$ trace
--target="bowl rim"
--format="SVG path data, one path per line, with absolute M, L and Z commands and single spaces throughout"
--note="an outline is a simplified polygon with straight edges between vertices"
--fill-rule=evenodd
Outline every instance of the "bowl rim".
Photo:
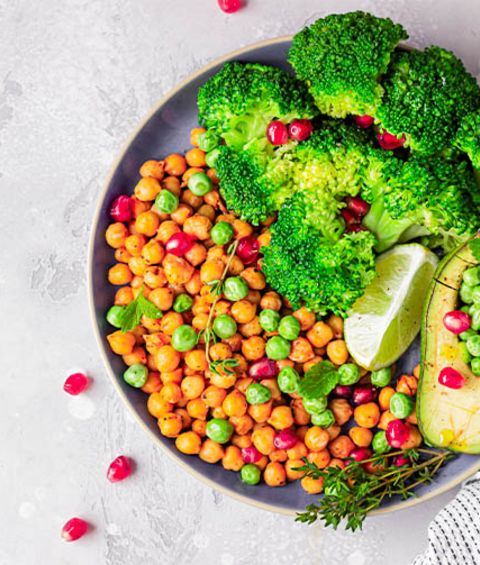
M 88 305 L 95 338 L 105 368 L 116 391 L 134 419 L 160 449 L 174 462 L 179 465 L 188 473 L 209 487 L 238 501 L 263 510 L 290 516 L 294 515 L 298 512 L 293 509 L 257 501 L 252 497 L 240 494 L 216 482 L 183 461 L 177 454 L 175 450 L 171 450 L 162 444 L 158 435 L 149 428 L 133 407 L 120 385 L 108 359 L 96 317 L 93 283 L 93 263 L 95 236 L 97 231 L 104 201 L 115 172 L 134 140 L 153 116 L 157 112 L 175 95 L 191 82 L 216 66 L 256 49 L 293 40 L 293 35 L 285 35 L 252 43 L 240 48 L 219 56 L 186 77 L 172 88 L 155 103 L 127 138 L 113 162 L 98 194 L 89 236 L 87 262 L 87 273 Z M 385 514 L 395 511 L 409 508 L 438 496 L 457 486 L 480 469 L 480 458 L 468 470 L 458 475 L 440 487 L 423 495 L 406 500 L 402 500 L 371 512 L 370 516 Z M 402 44 L 402 48 L 409 48 L 409 45 Z

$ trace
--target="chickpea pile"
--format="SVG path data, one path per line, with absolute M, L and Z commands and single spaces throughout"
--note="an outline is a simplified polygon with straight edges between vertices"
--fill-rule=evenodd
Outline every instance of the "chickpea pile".
M 124 212 L 111 215 L 118 219 L 106 229 L 106 242 L 113 248 L 116 262 L 108 271 L 108 282 L 118 287 L 108 321 L 117 328 L 113 310 L 125 307 L 141 293 L 164 315 L 158 318 L 142 317 L 139 325 L 130 331 L 117 330 L 107 336 L 112 352 L 121 355 L 126 366 L 125 381 L 147 393 L 147 410 L 157 420 L 161 434 L 174 440 L 178 450 L 212 464 L 221 463 L 226 470 L 240 472 L 241 479 L 248 484 L 256 484 L 262 475 L 266 484 L 275 488 L 297 479 L 308 494 L 322 492 L 322 480 L 304 476 L 297 468 L 303 466 L 305 457 L 320 468 L 343 465 L 355 448 L 369 448 L 386 427 L 395 417 L 390 410 L 391 397 L 396 393 L 413 398 L 417 388 L 418 369 L 411 375 L 401 375 L 395 389 L 391 386 L 371 387 L 371 376 L 364 369 L 359 372 L 358 386 L 370 386 L 374 391 L 368 401 L 352 405 L 350 394 L 355 387 L 343 387 L 343 397 L 333 394 L 327 403 L 334 420 L 326 427 L 311 424 L 314 418 L 297 393 L 281 391 L 276 376 L 289 366 L 301 376 L 320 360 L 330 360 L 336 367 L 352 363 L 343 338 L 343 320 L 333 314 L 322 321 L 304 307 L 293 311 L 287 301 L 267 287 L 261 268 L 261 254 L 252 262 L 244 263 L 239 252 L 229 258 L 229 243 L 251 239 L 261 247 L 269 244 L 269 221 L 257 229 L 227 212 L 220 196 L 215 169 L 207 166 L 205 153 L 198 148 L 198 138 L 206 131 L 196 127 L 191 133 L 192 148 L 185 155 L 171 154 L 161 161 L 149 160 L 140 167 L 140 180 L 130 198 L 123 196 Z M 197 335 L 206 330 L 213 302 L 212 283 L 223 276 L 228 263 L 228 277 L 245 284 L 245 294 L 228 300 L 226 289 L 216 302 L 213 314 L 214 324 L 229 335 L 210 344 L 209 355 L 212 361 L 235 360 L 230 370 L 213 371 L 206 356 L 204 338 Z M 411 430 L 408 447 L 418 446 L 421 442 L 413 411 L 404 419 Z M 275 368 L 275 376 L 252 375 L 252 367 L 267 361 Z M 297 331 L 285 340 L 270 323 L 277 317 L 289 332 L 297 324 Z M 231 239 L 222 245 L 214 242 L 227 238 Z

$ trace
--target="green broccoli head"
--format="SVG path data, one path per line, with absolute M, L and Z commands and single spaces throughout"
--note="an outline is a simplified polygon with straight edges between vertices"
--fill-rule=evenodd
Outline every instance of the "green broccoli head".
M 375 243 L 375 237 L 367 231 L 344 235 L 334 243 L 325 239 L 319 230 L 305 222 L 306 206 L 304 195 L 299 192 L 287 200 L 280 209 L 278 219 L 271 227 L 272 237 L 269 246 L 263 249 L 264 257 L 262 268 L 268 283 L 277 291 L 289 299 L 294 309 L 303 305 L 320 314 L 330 311 L 343 316 L 375 276 L 375 271 L 373 247 Z
M 198 105 L 200 122 L 220 135 L 230 147 L 238 150 L 258 145 L 260 150 L 266 150 L 269 145 L 265 135 L 267 126 L 272 120 L 277 119 L 287 123 L 295 118 L 306 119 L 315 115 L 316 109 L 305 85 L 281 69 L 260 64 L 229 62 L 199 89 L 197 101 Z
M 395 24 L 389 19 L 383 19 L 358 11 L 344 14 L 334 14 L 318 20 L 313 24 L 295 35 L 289 54 L 289 60 L 299 78 L 307 83 L 317 105 L 321 112 L 336 117 L 344 117 L 348 114 L 374 115 L 383 93 L 380 78 L 386 72 L 392 52 L 397 44 L 408 37 L 406 32 L 401 25 Z
M 368 193 L 363 195 L 371 204 L 371 209 L 362 223 L 377 236 L 377 251 L 382 251 L 399 242 L 404 242 L 424 236 L 423 242 L 431 247 L 442 247 L 444 251 L 448 251 L 475 233 L 480 225 L 479 191 L 472 170 L 465 161 L 450 161 L 438 156 L 432 158 L 414 157 L 403 163 L 398 161 L 384 191 L 379 192 L 373 200 Z
M 462 119 L 459 130 L 458 130 L 455 142 L 456 147 L 468 154 L 473 166 L 477 169 L 480 169 L 480 112 L 476 111 L 467 115 Z
M 462 118 L 480 105 L 480 90 L 474 77 L 467 72 L 461 61 L 450 52 L 438 47 L 431 47 L 423 51 L 395 52 L 389 70 L 383 82 L 385 93 L 375 117 L 384 129 L 397 136 L 406 135 L 406 145 L 413 151 L 427 155 L 438 153 L 452 145 Z

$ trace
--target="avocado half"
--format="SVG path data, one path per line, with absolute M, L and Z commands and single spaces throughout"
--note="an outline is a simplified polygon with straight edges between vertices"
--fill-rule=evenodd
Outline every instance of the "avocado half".
M 480 454 L 480 377 L 476 377 L 471 371 L 469 365 L 462 360 L 459 349 L 459 338 L 444 327 L 443 318 L 446 312 L 460 308 L 459 293 L 463 273 L 466 269 L 479 264 L 470 251 L 468 242 L 447 256 L 440 262 L 427 298 L 421 329 L 421 368 L 417 400 L 417 419 L 423 436 L 431 445 L 469 454 Z M 438 383 L 438 374 L 446 365 L 455 368 L 466 378 L 466 384 L 459 390 L 450 389 Z

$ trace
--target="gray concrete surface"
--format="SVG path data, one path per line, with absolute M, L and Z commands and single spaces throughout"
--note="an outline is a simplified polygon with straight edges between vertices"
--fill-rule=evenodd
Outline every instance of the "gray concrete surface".
M 2 365 L 0 383 L 0 565 L 98 565 L 243 564 L 406 565 L 424 547 L 427 523 L 452 496 L 452 492 L 410 510 L 368 520 L 363 531 L 354 535 L 295 524 L 292 519 L 252 508 L 215 493 L 172 465 L 133 422 L 108 382 L 93 338 L 87 308 L 85 277 L 87 239 L 96 198 L 106 172 L 132 128 L 158 98 L 185 76 L 218 55 L 258 40 L 296 31 L 301 25 L 329 11 L 363 8 L 394 17 L 406 25 L 416 46 L 435 42 L 455 50 L 478 75 L 480 62 L 480 4 L 476 1 L 426 0 L 340 1 L 328 0 L 249 0 L 248 9 L 230 18 L 219 11 L 213 0 L 0 0 L 0 345 Z M 111 459 L 122 452 L 135 458 L 139 467 L 133 479 L 111 486 L 103 477 Z M 58 538 L 61 525 L 68 517 L 79 514 L 90 520 L 97 528 L 79 543 L 67 545 Z M 86 370 L 95 382 L 86 396 L 71 401 L 61 390 L 64 377 L 74 368 Z

